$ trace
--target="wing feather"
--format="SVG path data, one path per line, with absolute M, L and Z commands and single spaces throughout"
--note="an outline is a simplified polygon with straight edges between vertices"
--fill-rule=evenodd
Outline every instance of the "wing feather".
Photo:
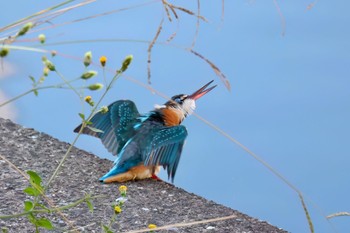
M 100 138 L 105 147 L 114 155 L 118 154 L 127 142 L 135 133 L 134 125 L 140 122 L 139 118 L 140 116 L 135 104 L 129 100 L 118 100 L 108 106 L 109 111 L 106 113 L 98 112 L 91 118 L 90 122 L 92 122 L 91 126 L 100 130 L 104 133 L 94 131 L 86 127 L 83 129 L 82 133 L 85 134 Z M 82 125 L 79 125 L 73 132 L 79 132 Z
M 145 165 L 162 165 L 167 171 L 168 177 L 173 181 L 180 158 L 184 142 L 187 136 L 187 131 L 185 127 L 181 125 L 177 126 L 171 127 L 165 127 L 161 128 L 153 133 L 150 143 L 147 144 L 143 154 L 143 160 Z

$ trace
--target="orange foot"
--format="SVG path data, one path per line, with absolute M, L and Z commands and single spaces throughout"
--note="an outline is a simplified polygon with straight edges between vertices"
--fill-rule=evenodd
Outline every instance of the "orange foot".
M 160 181 L 165 182 L 157 176 L 158 175 L 152 174 L 151 178 L 157 181 Z

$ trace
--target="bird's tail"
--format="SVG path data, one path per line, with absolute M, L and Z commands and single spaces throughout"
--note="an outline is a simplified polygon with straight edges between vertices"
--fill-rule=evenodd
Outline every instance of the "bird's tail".
M 116 165 L 114 165 L 112 169 L 107 173 L 99 179 L 99 181 L 105 183 L 105 180 L 111 177 L 116 176 L 127 171 L 128 170 L 123 167 L 119 167 Z
M 129 169 L 139 164 L 141 162 L 137 160 L 133 161 L 129 161 L 121 165 L 120 162 L 120 157 L 118 157 L 114 163 L 114 165 L 111 170 L 99 179 L 99 181 L 104 183 L 108 183 L 116 181 L 119 182 L 123 182 L 131 179 L 125 179 L 121 177 L 116 177 L 122 175 L 127 173 Z

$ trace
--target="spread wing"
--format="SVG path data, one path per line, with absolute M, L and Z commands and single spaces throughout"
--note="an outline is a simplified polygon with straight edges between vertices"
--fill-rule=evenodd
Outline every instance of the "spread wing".
M 161 128 L 153 133 L 151 138 L 150 143 L 147 144 L 142 157 L 145 165 L 162 165 L 167 171 L 168 176 L 173 181 L 180 158 L 185 139 L 187 136 L 187 131 L 185 127 L 181 125 L 178 126 Z
M 97 132 L 86 126 L 81 133 L 85 134 L 100 138 L 105 147 L 114 155 L 118 154 L 126 143 L 135 133 L 134 125 L 140 121 L 138 118 L 140 115 L 135 105 L 132 101 L 128 100 L 118 100 L 108 106 L 108 112 L 106 113 L 99 112 L 94 115 L 90 121 L 93 123 L 90 126 L 104 132 Z M 79 125 L 73 132 L 79 132 L 82 125 Z

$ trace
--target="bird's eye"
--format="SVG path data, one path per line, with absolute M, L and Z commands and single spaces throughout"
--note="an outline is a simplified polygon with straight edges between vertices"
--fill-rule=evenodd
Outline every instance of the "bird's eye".
M 172 97 L 172 102 L 174 102 L 180 105 L 182 105 L 185 100 L 187 97 L 187 95 L 177 95 Z
M 175 99 L 176 102 L 180 104 L 183 102 L 183 98 L 179 97 Z

